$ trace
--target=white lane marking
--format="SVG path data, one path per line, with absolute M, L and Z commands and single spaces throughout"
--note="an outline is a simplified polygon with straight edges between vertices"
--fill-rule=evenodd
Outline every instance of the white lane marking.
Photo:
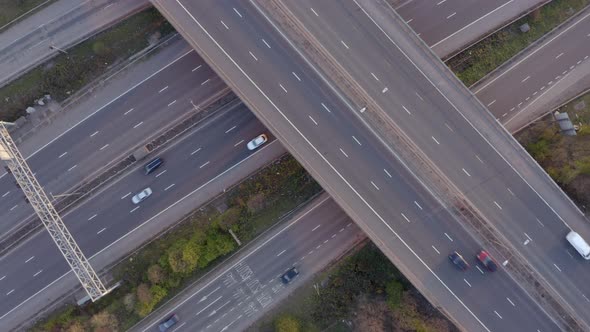
M 176 100 L 175 100 L 171 102 L 167 105 L 169 107 L 176 103 L 178 101 Z
M 251 57 L 255 59 L 255 61 L 258 61 L 258 59 L 250 50 L 249 53 L 251 56 Z
M 97 236 L 98 235 L 101 233 L 105 230 L 106 230 L 106 228 L 102 228 L 101 230 L 97 232 Z
M 15 205 L 11 208 L 10 207 L 10 211 L 12 211 L 18 207 L 18 205 L 19 204 Z
M 590 302 L 590 299 L 587 298 L 585 294 L 582 294 L 582 295 L 587 302 Z M 0 280 L 2 280 L 1 278 Z
M 538 93 L 538 91 L 535 91 L 533 94 L 533 96 L 537 95 Z
M 562 271 L 554 262 L 553 266 L 554 265 L 556 269 L 560 272 L 562 272 Z
M 349 156 L 346 154 L 342 148 L 340 148 L 340 150 L 342 153 L 343 154 L 348 158 Z
M 158 93 L 162 93 L 163 91 L 167 90 L 169 86 L 165 86 L 165 87 L 159 90 Z
M 209 304 L 201 310 L 194 315 L 197 316 L 201 313 L 206 310 L 211 306 L 220 300 L 223 296 L 220 296 L 214 300 Z
M 328 112 L 331 113 L 330 109 L 323 103 L 321 103 L 322 107 Z
M 515 306 L 514 302 L 510 299 L 510 298 L 506 297 L 507 300 L 514 308 Z
M 167 172 L 167 170 L 163 170 L 163 171 L 157 174 L 156 175 L 155 177 L 157 178 Z
M 494 312 L 501 320 L 502 318 L 502 317 L 495 309 Z
M 95 214 L 87 219 L 89 220 L 87 221 L 90 221 L 96 217 L 97 217 L 97 214 Z
M 309 116 L 308 116 L 315 125 L 319 125 L 318 124 L 311 116 L 310 114 Z
M 545 89 L 547 87 L 545 85 L 540 88 L 541 91 Z
M 225 21 L 220 20 L 221 24 L 228 30 L 231 29 L 223 22 Z
M 402 108 L 410 115 L 413 114 L 403 105 L 402 104 Z
M 446 19 L 449 19 L 456 15 L 456 12 L 453 12 L 453 13 L 446 17 Z
M 234 125 L 234 126 L 225 131 L 225 134 L 227 134 L 236 128 L 237 126 Z
M 489 82 L 473 93 L 477 94 L 488 86 L 507 73 L 538 52 L 553 41 L 571 29 L 590 16 L 590 13 L 582 17 L 573 24 L 568 27 L 539 47 L 519 61 L 506 70 Z M 508 2 L 512 2 L 512 0 Z
M 71 167 L 67 170 L 68 172 L 72 170 L 77 167 L 77 164 Z
M 380 190 L 378 186 L 372 181 L 370 181 L 373 186 L 378 190 Z
M 526 82 L 529 78 L 530 80 L 530 76 L 528 76 L 524 78 L 521 82 L 522 83 Z
M 421 95 L 416 92 L 415 93 L 419 98 L 419 100 L 420 98 L 423 102 L 424 100 Z
M 267 48 L 271 49 L 271 47 L 264 38 L 263 40 L 262 38 L 263 43 L 267 46 Z
M 211 79 L 207 79 L 200 84 L 202 86 L 209 82 L 210 80 Z
M 278 257 L 282 255 L 282 254 L 286 252 L 286 248 L 285 250 L 283 250 L 279 253 L 275 256 Z
M 435 143 L 438 145 L 440 145 L 439 141 L 433 136 L 430 137 L 435 141 Z
M 42 268 L 41 270 L 40 270 L 33 275 L 35 277 L 39 275 L 39 274 L 43 272 Z
M 524 234 L 527 238 L 529 241 L 533 241 L 531 237 L 525 232 Z
M 200 169 L 204 167 L 210 163 L 210 161 L 207 161 L 207 162 L 203 164 L 199 167 Z
M 361 142 L 353 135 L 352 137 L 359 146 L 362 146 Z
M 544 225 L 537 217 L 536 220 L 541 226 L 542 227 L 544 227 Z
M 318 17 L 319 17 L 318 13 L 314 10 L 315 9 L 310 7 L 310 10 Z
M 194 72 L 202 67 L 202 65 L 198 65 L 198 66 L 192 69 L 191 72 Z
M 170 189 L 176 185 L 174 183 L 170 185 L 165 188 L 164 191 L 166 191 Z
M 433 245 L 432 244 L 432 248 L 436 251 L 435 252 L 440 255 L 440 253 L 438 249 Z
M 322 224 L 318 224 L 317 226 L 312 229 L 312 232 L 318 229 L 321 225 Z
M 462 168 L 462 170 L 467 176 L 471 177 L 471 175 L 464 169 L 466 168 Z
M 487 104 L 487 107 L 489 107 L 495 103 L 497 101 L 495 100 L 491 101 L 491 102 Z
M 453 240 L 445 231 L 444 235 L 452 242 L 453 242 Z
M 192 151 L 190 155 L 192 156 L 193 155 L 200 151 L 202 148 L 200 147 L 196 150 L 193 151 L 193 153 Z
M 345 48 L 348 49 L 349 49 L 349 46 L 342 40 L 341 39 L 342 46 L 343 44 Z
M 132 213 L 138 209 L 139 209 L 139 206 L 136 207 L 129 211 L 131 212 L 128 213 Z
M 464 281 L 471 289 L 472 286 L 464 277 Z
M 292 72 L 292 73 L 297 80 L 301 82 L 301 80 L 299 76 L 294 72 Z
M 326 239 L 327 240 L 323 241 L 323 244 L 325 244 L 330 240 Z
M 412 18 L 408 20 L 407 19 L 406 24 L 407 24 L 411 23 L 413 20 L 413 18 Z
M 496 201 L 492 202 L 501 210 L 502 210 L 502 208 Z
M 414 203 L 420 210 L 424 210 L 423 209 L 420 204 L 416 201 L 414 201 Z
M 243 18 L 242 14 L 234 7 L 233 8 L 234 12 L 241 18 Z
M 279 84 L 279 85 L 286 94 L 287 92 L 287 91 L 283 85 L 281 84 Z
M 475 265 L 478 270 L 481 274 L 484 274 L 484 272 L 479 266 Z
M 221 288 L 220 286 L 218 287 L 209 293 L 203 296 L 198 302 L 199 303 L 200 303 L 208 299 L 209 295 L 210 296 Z
M 461 299 L 432 269 L 417 253 L 386 221 L 364 197 L 350 183 L 309 140 L 301 131 L 285 114 L 276 104 L 244 70 L 212 36 L 181 2 L 176 1 L 198 26 L 203 32 L 215 45 L 223 54 L 253 86 L 287 122 L 297 133 L 313 150 L 335 173 L 354 193 L 371 211 L 381 222 L 418 260 L 437 280 L 470 314 L 483 327 L 488 331 L 491 331 L 486 326 L 465 303 Z M 355 4 L 376 24 L 364 9 L 354 0 Z M 262 12 L 263 15 L 271 25 L 274 25 L 271 19 Z M 284 36 L 278 28 L 277 30 L 284 38 Z M 257 5 L 251 1 L 250 4 Z
M 411 222 L 404 213 L 401 213 L 401 215 L 409 224 Z
M 63 157 L 69 153 L 67 152 L 66 152 L 62 153 L 62 154 L 58 156 L 58 160 L 59 159 Z
M 3 197 L 7 196 L 10 192 L 11 191 L 7 191 L 6 193 L 1 196 Z
M 379 81 L 379 78 L 372 72 L 370 73 L 376 81 Z
M 131 195 L 131 192 L 128 193 L 121 197 L 121 199 L 124 199 L 130 195 Z
M 439 2 L 436 4 L 438 6 L 442 4 L 448 0 L 443 0 Z
M 335 238 L 337 235 L 335 232 L 331 237 L 331 239 Z
M 134 130 L 135 129 L 143 124 L 143 121 L 140 122 L 133 126 Z
M 557 59 L 564 55 L 563 51 L 562 53 L 559 54 L 554 58 Z
M 95 131 L 94 133 L 89 136 L 92 137 L 93 137 L 99 133 L 99 131 Z
M 508 187 L 507 188 L 508 192 L 513 196 L 515 196 L 514 192 Z
M 237 321 L 243 317 L 243 316 L 241 313 L 240 315 L 235 318 L 237 319 L 235 319 L 228 324 L 223 327 L 220 331 L 221 332 L 223 332 L 227 330 L 232 325 Z
M 6 292 L 6 295 L 9 295 L 14 292 L 15 289 L 10 290 L 7 294 Z
M 5 279 L 6 276 L 5 275 L 1 277 L 0 280 L 1 282 L 4 278 Z
M 385 169 L 383 169 L 384 172 L 391 178 L 392 178 L 392 175 Z
M 454 131 L 451 126 L 447 123 L 445 123 L 445 125 L 451 132 L 455 132 Z
M 27 263 L 36 257 L 34 256 L 32 256 L 26 260 L 25 263 Z
M 510 110 L 510 112 L 514 111 L 515 109 L 515 107 L 512 107 Z M 540 88 L 542 89 L 545 87 Z
M 110 144 L 106 144 L 99 149 L 101 151 L 108 147 L 109 145 Z
M 242 140 L 240 141 L 235 144 L 234 143 L 234 147 L 236 147 L 244 142 L 244 140 Z

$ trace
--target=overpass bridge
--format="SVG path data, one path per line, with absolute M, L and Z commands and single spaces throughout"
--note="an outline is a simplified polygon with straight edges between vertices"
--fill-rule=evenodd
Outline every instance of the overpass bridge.
M 585 282 L 588 268 L 565 243 L 565 234 L 572 228 L 590 239 L 590 232 L 584 216 L 538 165 L 495 120 L 486 109 L 421 42 L 382 0 L 313 1 L 309 0 L 192 1 L 184 0 L 165 1 L 152 0 L 155 5 L 297 159 L 427 298 L 454 319 L 464 330 L 588 330 L 590 321 L 590 286 Z M 465 274 L 455 271 L 446 258 L 447 253 L 457 250 L 471 258 L 483 244 L 504 264 L 503 271 L 494 275 L 473 269 Z

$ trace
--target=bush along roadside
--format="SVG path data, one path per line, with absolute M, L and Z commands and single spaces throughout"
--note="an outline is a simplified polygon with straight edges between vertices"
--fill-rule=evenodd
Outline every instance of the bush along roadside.
M 154 310 L 157 306 L 181 291 L 187 285 L 221 262 L 223 258 L 237 249 L 237 245 L 228 230 L 232 230 L 244 244 L 251 240 L 275 223 L 285 214 L 321 192 L 321 188 L 291 156 L 285 156 L 230 190 L 220 198 L 190 214 L 173 229 L 151 242 L 113 269 L 113 274 L 117 280 L 123 281 L 122 286 L 102 299 L 83 307 L 68 305 L 36 325 L 32 331 L 114 331 L 127 329 Z
M 589 4 L 590 0 L 554 0 L 517 21 L 496 32 L 469 48 L 463 51 L 446 62 L 449 67 L 466 86 L 470 86 L 501 65 L 518 53 L 550 31 L 583 9 Z M 527 23 L 530 28 L 529 32 L 523 32 L 519 29 Z

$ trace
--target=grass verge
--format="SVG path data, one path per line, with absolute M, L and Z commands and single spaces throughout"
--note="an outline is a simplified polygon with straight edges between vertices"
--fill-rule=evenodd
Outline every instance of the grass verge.
M 26 107 L 33 106 L 35 100 L 47 94 L 59 102 L 102 75 L 113 65 L 125 60 L 148 46 L 151 39 L 155 40 L 169 34 L 174 31 L 173 27 L 163 18 L 155 8 L 151 8 L 132 16 L 111 28 L 67 50 L 68 54 L 60 54 L 44 64 L 33 69 L 10 84 L 0 88 L 0 121 L 13 121 L 25 114 Z
M 446 63 L 466 86 L 470 86 L 501 65 L 551 30 L 571 17 L 589 4 L 590 0 L 555 0 L 517 21 L 500 30 L 460 53 Z M 530 31 L 523 33 L 518 29 L 524 24 L 530 25 Z
M 426 300 L 380 251 L 373 243 L 369 242 L 362 248 L 300 287 L 289 298 L 258 321 L 249 331 L 275 332 L 322 331 L 411 331 L 434 332 L 457 331 L 454 325 Z M 319 285 L 317 291 L 314 285 Z
M 38 6 L 43 4 L 47 5 L 56 0 L 49 0 L 51 1 L 43 0 L 0 0 L 0 27 L 3 27 L 20 16 L 26 13 L 32 9 Z
M 228 231 L 232 229 L 244 244 L 277 222 L 280 217 L 320 192 L 321 188 L 292 157 L 287 156 L 270 165 L 228 192 L 214 202 L 191 213 L 176 227 L 144 247 L 114 269 L 113 273 L 117 279 L 124 281 L 122 286 L 99 301 L 83 307 L 68 305 L 36 325 L 32 331 L 107 331 L 126 330 L 154 310 L 157 306 L 181 291 L 186 286 L 209 270 L 238 248 Z
M 553 115 L 549 114 L 515 135 L 517 139 L 533 157 L 579 206 L 585 211 L 590 204 L 590 155 L 590 93 L 586 93 L 557 110 L 568 113 L 573 123 L 581 126 L 577 136 L 569 137 L 561 135 L 558 125 L 553 121 Z

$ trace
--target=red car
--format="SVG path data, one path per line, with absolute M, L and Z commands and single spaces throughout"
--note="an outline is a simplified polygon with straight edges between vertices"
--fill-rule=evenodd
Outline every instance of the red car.
M 495 261 L 486 250 L 481 250 L 476 256 L 479 261 L 486 267 L 488 271 L 493 272 L 497 270 L 497 265 Z

